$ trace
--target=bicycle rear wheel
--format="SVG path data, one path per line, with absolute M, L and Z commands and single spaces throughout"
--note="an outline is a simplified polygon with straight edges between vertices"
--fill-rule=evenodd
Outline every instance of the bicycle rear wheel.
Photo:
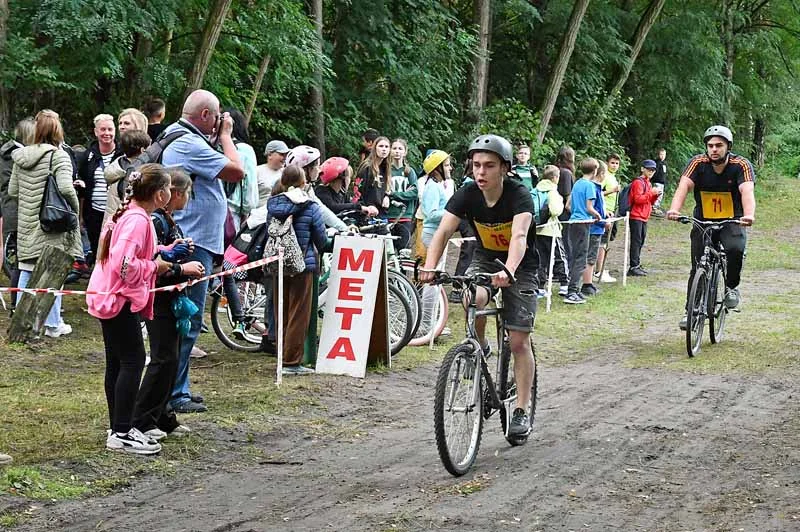
M 434 410 L 434 424 L 437 448 L 441 460 L 446 470 L 454 476 L 463 476 L 474 463 L 479 447 L 482 433 L 483 417 L 481 385 L 482 376 L 479 365 L 480 359 L 471 344 L 465 343 L 452 347 L 445 356 L 440 369 L 436 384 Z
M 698 266 L 692 281 L 691 287 L 688 295 L 687 310 L 686 345 L 688 357 L 693 357 L 699 352 L 702 339 L 707 308 L 705 302 L 705 294 L 708 281 L 707 273 L 705 269 Z
M 711 343 L 714 344 L 721 342 L 723 335 L 724 327 L 728 310 L 724 303 L 725 293 L 725 279 L 722 270 L 721 265 L 717 264 L 714 269 L 709 293 L 707 314 L 709 322 L 709 328 Z
M 500 388 L 499 395 L 501 399 L 512 399 L 516 401 L 517 395 L 517 386 L 515 381 L 514 366 L 514 358 L 507 343 L 504 343 L 501 354 L 498 380 Z M 538 379 L 538 372 L 535 347 L 531 341 L 531 346 L 533 357 L 533 366 L 534 372 L 531 390 L 531 398 L 526 411 L 529 418 L 531 431 L 534 423 L 537 399 Z M 513 446 L 523 445 L 527 440 L 529 435 L 523 436 L 506 436 L 507 441 Z M 504 403 L 500 410 L 501 425 L 504 433 L 506 435 L 508 418 Z
M 407 344 L 411 337 L 412 329 L 412 315 L 408 301 L 405 299 L 405 295 L 400 289 L 391 284 L 388 287 L 388 325 L 390 340 L 390 352 L 393 357 Z
M 421 322 L 419 327 L 410 341 L 408 345 L 415 346 L 420 346 L 427 345 L 430 341 L 432 333 L 435 338 L 440 336 L 446 325 L 448 314 L 448 305 L 447 294 L 443 286 L 439 286 L 435 296 L 436 300 L 433 311 L 424 310 L 421 314 Z
M 411 312 L 412 319 L 411 338 L 415 335 L 420 325 L 422 316 L 422 309 L 420 296 L 415 287 L 407 277 L 401 273 L 393 270 L 388 270 L 388 283 L 400 289 L 409 305 Z
M 236 351 L 251 352 L 257 352 L 260 347 L 262 334 L 266 331 L 266 325 L 263 320 L 266 301 L 263 284 L 247 281 L 237 282 L 237 287 L 247 326 L 242 337 L 234 335 L 236 323 L 233 318 L 226 297 L 222 292 L 221 287 L 212 294 L 212 300 L 210 310 L 212 327 L 219 340 L 227 347 Z

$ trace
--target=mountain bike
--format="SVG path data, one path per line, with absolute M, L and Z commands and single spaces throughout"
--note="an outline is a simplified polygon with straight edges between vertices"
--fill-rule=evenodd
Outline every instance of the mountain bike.
M 273 303 L 268 301 L 262 283 L 244 280 L 236 283 L 242 307 L 242 312 L 245 317 L 245 331 L 242 337 L 233 334 L 237 323 L 234 319 L 224 292 L 222 282 L 218 284 L 210 293 L 211 301 L 210 311 L 212 327 L 219 340 L 227 347 L 234 350 L 246 352 L 257 352 L 260 348 L 262 335 L 268 329 L 264 319 L 265 305 Z
M 706 221 L 687 216 L 679 216 L 676 221 L 686 224 L 690 223 L 701 232 L 704 244 L 704 250 L 696 266 L 695 273 L 692 279 L 687 296 L 686 347 L 688 356 L 693 357 L 700 351 L 706 318 L 709 323 L 710 341 L 715 344 L 722 340 L 728 309 L 724 303 L 725 298 L 727 267 L 727 259 L 724 248 L 720 240 L 714 238 L 714 234 L 719 232 L 724 225 L 739 224 L 739 220 L 733 219 Z
M 451 276 L 445 272 L 437 271 L 432 284 L 451 284 L 461 289 L 466 299 L 466 338 L 447 352 L 441 365 L 435 387 L 434 424 L 437 448 L 441 460 L 446 470 L 454 476 L 461 476 L 468 472 L 475 461 L 480 444 L 484 420 L 499 412 L 502 429 L 506 439 L 512 446 L 522 445 L 526 442 L 534 421 L 537 396 L 538 372 L 536 368 L 536 355 L 532 345 L 534 364 L 534 377 L 531 389 L 531 399 L 527 409 L 530 425 L 528 432 L 525 436 L 513 436 L 508 434 L 512 414 L 517 398 L 517 388 L 514 376 L 513 357 L 510 348 L 508 333 L 503 323 L 501 295 L 499 291 L 494 297 L 495 307 L 478 310 L 475 301 L 477 286 L 491 288 L 492 275 L 483 273 L 460 276 Z M 483 316 L 495 318 L 499 355 L 494 363 L 491 354 L 487 355 L 481 346 L 475 327 L 476 319 Z M 514 278 L 501 262 L 497 261 L 514 282 Z M 490 372 L 492 362 L 496 366 L 493 378 Z

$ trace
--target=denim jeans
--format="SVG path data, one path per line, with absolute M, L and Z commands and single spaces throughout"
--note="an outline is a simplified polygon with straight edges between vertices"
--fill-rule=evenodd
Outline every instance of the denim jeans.
M 61 315 L 60 316 L 61 311 L 62 295 L 56 295 L 53 305 L 45 321 L 45 326 L 54 328 L 59 326 L 62 322 Z M 21 270 L 19 277 L 18 288 L 26 288 L 33 272 Z M 28 295 L 28 297 L 37 297 Z
M 178 369 L 174 386 L 172 392 L 170 403 L 173 408 L 190 401 L 191 395 L 189 388 L 189 376 L 190 354 L 200 333 L 205 306 L 206 297 L 208 286 L 208 281 L 203 281 L 186 289 L 186 295 L 199 307 L 199 312 L 191 318 L 191 327 L 188 335 L 181 339 L 179 352 Z M 195 247 L 195 251 L 189 260 L 200 261 L 206 272 L 211 272 L 213 265 L 213 253 L 201 247 Z

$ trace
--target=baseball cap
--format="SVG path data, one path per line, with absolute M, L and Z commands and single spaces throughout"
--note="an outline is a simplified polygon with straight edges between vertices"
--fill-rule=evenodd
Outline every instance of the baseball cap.
M 641 165 L 643 168 L 650 169 L 655 169 L 658 167 L 657 166 L 654 160 L 648 159 L 643 161 Z
M 289 149 L 286 143 L 280 140 L 272 140 L 267 143 L 265 150 L 265 155 L 276 152 L 283 154 L 289 153 Z

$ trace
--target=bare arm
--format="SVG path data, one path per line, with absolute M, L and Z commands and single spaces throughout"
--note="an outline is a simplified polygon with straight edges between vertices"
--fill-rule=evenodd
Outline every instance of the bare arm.
M 673 198 L 669 211 L 667 213 L 668 218 L 674 220 L 680 215 L 680 209 L 682 208 L 688 193 L 694 188 L 694 182 L 688 177 L 682 176 Z
M 596 220 L 600 220 L 601 216 L 598 211 L 594 208 L 594 200 L 590 199 L 589 198 L 586 202 L 586 208 L 587 212 L 593 216 Z
M 754 222 L 756 203 L 754 192 L 754 182 L 748 181 L 739 185 L 739 190 L 742 198 L 743 214 L 740 220 L 743 225 L 750 225 Z
M 239 156 L 238 150 L 233 142 L 231 135 L 233 124 L 233 120 L 228 113 L 223 113 L 221 129 L 219 136 L 219 140 L 224 154 L 229 161 L 216 177 L 229 182 L 239 182 L 245 177 L 244 167 Z

